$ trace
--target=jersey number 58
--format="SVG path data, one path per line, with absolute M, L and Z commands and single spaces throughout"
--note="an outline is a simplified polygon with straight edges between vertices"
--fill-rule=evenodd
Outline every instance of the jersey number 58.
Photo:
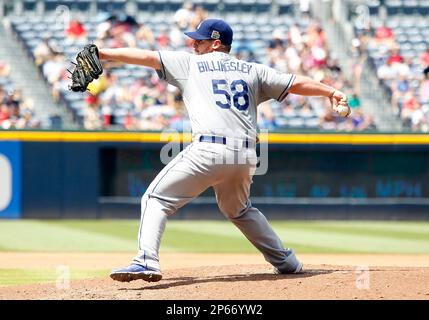
M 236 109 L 243 111 L 247 109 L 249 105 L 248 87 L 247 83 L 243 80 L 236 80 L 232 82 L 230 88 L 233 95 L 231 100 L 231 96 L 229 92 L 225 90 L 225 86 L 229 85 L 225 79 L 221 79 L 217 80 L 212 80 L 213 93 L 223 95 L 226 99 L 226 103 L 220 100 L 216 100 L 216 104 L 223 109 L 227 109 L 231 108 L 232 103 Z

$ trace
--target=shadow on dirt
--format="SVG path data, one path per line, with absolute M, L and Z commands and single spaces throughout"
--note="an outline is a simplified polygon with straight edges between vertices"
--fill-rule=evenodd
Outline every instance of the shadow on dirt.
M 120 288 L 117 290 L 124 290 L 128 291 L 137 290 L 153 290 L 166 289 L 174 287 L 184 286 L 214 282 L 212 283 L 221 282 L 237 282 L 260 281 L 275 281 L 287 279 L 292 279 L 307 278 L 320 275 L 333 273 L 338 270 L 312 269 L 296 274 L 283 274 L 279 275 L 275 274 L 268 274 L 264 273 L 259 274 L 235 275 L 237 274 L 230 275 L 199 277 L 188 277 L 166 278 L 164 279 L 162 284 L 150 284 L 146 286 L 138 288 Z

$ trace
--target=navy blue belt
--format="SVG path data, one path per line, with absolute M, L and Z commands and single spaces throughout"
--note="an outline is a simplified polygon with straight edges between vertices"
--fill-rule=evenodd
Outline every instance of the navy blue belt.
M 211 136 L 205 135 L 201 135 L 199 139 L 200 142 L 206 142 L 222 144 L 226 144 L 226 139 L 225 137 Z
M 206 135 L 202 135 L 199 137 L 199 141 L 201 142 L 205 142 L 222 144 L 226 145 L 227 143 L 227 138 L 225 137 L 214 136 Z M 243 142 L 243 147 L 247 148 L 254 147 L 255 145 L 255 143 L 251 141 L 246 140 L 244 141 Z

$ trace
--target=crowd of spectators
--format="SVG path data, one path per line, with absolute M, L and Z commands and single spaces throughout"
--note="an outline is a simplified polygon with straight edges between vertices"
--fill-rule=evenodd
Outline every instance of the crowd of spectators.
M 361 112 L 358 87 L 346 80 L 336 60 L 331 57 L 328 49 L 325 32 L 318 23 L 305 16 L 311 22 L 305 27 L 297 24 L 290 26 L 287 32 L 280 30 L 274 30 L 271 41 L 267 45 L 265 61 L 258 61 L 253 52 L 251 41 L 237 41 L 233 46 L 232 54 L 249 61 L 260 62 L 271 66 L 280 71 L 307 75 L 347 92 L 353 109 L 352 116 L 346 119 L 340 117 L 333 111 L 327 98 L 307 98 L 291 95 L 281 104 L 271 100 L 258 108 L 258 124 L 260 128 L 279 129 L 287 127 L 287 118 L 292 115 L 315 120 L 310 127 L 326 130 L 334 130 L 357 131 L 375 129 L 375 125 L 371 116 Z M 104 62 L 105 73 L 90 85 L 84 105 L 83 124 L 86 129 L 161 130 L 167 128 L 190 131 L 189 122 L 179 90 L 159 79 L 155 72 L 147 71 L 129 81 L 124 81 L 123 74 L 116 72 L 121 65 L 114 62 Z M 137 22 L 133 17 L 110 15 L 97 25 L 94 43 L 100 47 L 135 47 L 162 50 L 192 50 L 192 42 L 182 32 L 194 29 L 209 15 L 204 8 L 186 2 L 174 15 L 172 21 L 165 24 L 165 28 L 156 33 L 146 24 Z M 67 90 L 69 74 L 65 71 L 69 64 L 59 49 L 47 39 L 37 46 L 33 53 L 37 64 L 52 87 L 52 94 L 59 102 L 62 92 Z M 78 19 L 73 19 L 64 32 L 65 41 L 82 45 L 88 42 L 88 31 Z M 131 67 L 127 76 L 132 76 L 136 69 Z
M 419 55 L 402 54 L 401 45 L 396 39 L 394 30 L 384 23 L 374 27 L 370 23 L 364 29 L 358 30 L 358 41 L 362 47 L 361 50 L 363 54 L 369 52 L 378 78 L 390 97 L 392 111 L 401 121 L 404 128 L 414 131 L 418 131 L 429 132 L 429 45 L 423 53 Z
M 17 129 L 36 128 L 40 127 L 40 121 L 34 116 L 32 100 L 23 98 L 21 90 L 14 87 L 10 78 L 11 69 L 9 65 L 0 61 L 0 129 L 11 129 L 15 128 Z
M 334 112 L 328 99 L 317 97 L 305 98 L 290 94 L 280 106 L 275 102 L 271 100 L 271 109 L 281 108 L 281 115 L 288 117 L 297 115 L 301 118 L 308 118 L 317 116 L 317 127 L 324 130 L 354 131 L 375 130 L 376 126 L 372 115 L 361 111 L 359 79 L 352 81 L 347 80 L 338 62 L 330 53 L 326 38 L 326 34 L 318 22 L 310 19 L 307 28 L 301 28 L 297 23 L 291 26 L 285 34 L 279 29 L 273 31 L 272 38 L 267 49 L 266 61 L 262 62 L 280 71 L 297 74 L 306 75 L 343 91 L 347 94 L 352 113 L 348 118 L 343 118 Z M 266 123 L 266 118 L 270 119 L 269 123 L 272 129 L 277 129 L 281 127 L 276 121 L 276 117 L 270 117 L 271 112 L 258 118 Z

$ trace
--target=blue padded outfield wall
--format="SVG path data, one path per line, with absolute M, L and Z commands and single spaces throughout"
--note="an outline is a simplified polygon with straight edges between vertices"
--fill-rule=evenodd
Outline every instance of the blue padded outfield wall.
M 377 134 L 277 134 L 269 134 L 268 173 L 254 177 L 251 195 L 252 204 L 260 209 L 270 219 L 429 219 L 429 135 Z M 140 199 L 147 187 L 164 165 L 160 160 L 160 151 L 166 142 L 160 143 L 160 133 L 114 132 L 23 132 L 0 131 L 0 218 L 140 218 Z M 180 219 L 224 219 L 216 206 L 213 190 L 206 190 L 201 196 L 180 210 L 173 218 Z M 180 142 L 186 137 L 182 136 L 174 145 L 184 147 Z
M 23 156 L 22 176 L 24 181 L 22 189 L 23 198 L 22 207 L 24 217 L 30 218 L 95 218 L 97 214 L 98 192 L 98 145 L 94 143 L 40 142 L 23 142 L 22 150 Z
M 20 218 L 22 213 L 21 208 L 21 186 L 22 182 L 21 175 L 21 142 L 4 142 L 0 141 L 0 218 Z

